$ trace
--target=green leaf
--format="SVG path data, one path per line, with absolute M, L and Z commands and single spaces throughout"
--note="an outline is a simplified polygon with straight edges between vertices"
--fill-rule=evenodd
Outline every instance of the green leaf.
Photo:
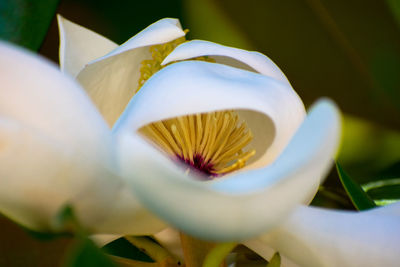
M 117 239 L 112 242 L 109 243 L 102 248 L 102 250 L 108 254 L 110 254 L 116 256 L 135 260 L 145 262 L 155 262 L 152 259 L 138 248 L 124 238 L 122 237 L 118 239 Z
M 363 190 L 368 193 L 368 194 L 374 201 L 378 205 L 385 205 L 400 201 L 400 178 L 393 178 L 391 179 L 377 180 L 369 182 L 369 183 L 362 185 Z
M 400 158 L 400 132 L 383 127 L 370 121 L 354 117 L 347 114 L 343 117 L 343 132 L 341 149 L 338 157 L 338 161 L 357 178 L 357 182 L 362 184 L 370 181 L 376 173 L 398 161 Z
M 271 259 L 267 265 L 267 267 L 280 267 L 281 265 L 281 258 L 279 253 L 277 252 L 276 252 Z
M 79 267 L 86 266 L 107 267 L 114 267 L 116 266 L 108 256 L 102 252 L 100 248 L 98 248 L 88 237 L 78 238 L 78 242 L 70 253 L 69 257 L 64 265 L 66 267 Z
M 359 184 L 358 184 L 351 179 L 344 171 L 339 163 L 337 161 L 336 165 L 338 174 L 343 186 L 345 189 L 355 207 L 359 210 L 364 210 L 376 207 L 375 203 L 373 201 L 366 193 Z
M 59 0 L 2 0 L 0 3 L 0 39 L 6 40 L 35 51 L 39 49 L 43 41 L 53 17 Z

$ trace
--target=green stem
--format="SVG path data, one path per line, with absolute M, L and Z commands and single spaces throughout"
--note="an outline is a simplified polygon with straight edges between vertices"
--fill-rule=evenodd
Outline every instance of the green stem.
M 230 252 L 237 246 L 237 242 L 231 242 L 229 243 L 222 243 L 215 246 L 207 255 L 204 261 L 203 266 L 204 267 L 219 267 Z

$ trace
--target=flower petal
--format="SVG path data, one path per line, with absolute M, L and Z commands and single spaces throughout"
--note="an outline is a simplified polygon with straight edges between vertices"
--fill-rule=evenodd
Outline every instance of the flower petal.
M 106 124 L 88 97 L 78 84 L 61 73 L 56 66 L 44 59 L 33 55 L 26 51 L 0 41 L 0 74 L 2 85 L 0 92 L 0 115 L 11 118 L 37 130 L 61 143 L 72 147 L 78 150 L 83 154 L 98 151 L 102 156 L 106 146 L 103 141 L 111 138 Z
M 108 208 L 107 200 L 112 200 L 112 193 L 116 192 L 119 185 L 117 180 L 107 180 L 107 175 L 112 175 L 107 168 L 100 168 L 101 164 L 96 162 L 96 158 L 85 155 L 80 155 L 73 147 L 69 147 L 29 127 L 1 116 L 0 123 L 1 148 L 0 153 L 0 174 L 2 178 L 0 182 L 0 211 L 7 216 L 28 227 L 38 230 L 44 230 L 55 229 L 51 221 L 64 205 L 70 204 L 83 224 L 90 227 L 103 218 L 103 208 Z M 106 186 L 110 191 L 106 191 Z
M 166 57 L 162 64 L 167 64 L 173 62 L 203 56 L 210 56 L 216 60 L 216 62 L 247 70 L 255 71 L 264 75 L 269 76 L 279 81 L 290 84 L 286 77 L 276 64 L 266 56 L 258 52 L 245 50 L 231 47 L 203 40 L 194 40 L 187 42 L 180 45 Z
M 89 94 L 111 127 L 123 111 L 126 105 L 134 94 L 138 85 L 140 75 L 141 61 L 152 58 L 149 50 L 149 46 L 168 42 L 186 35 L 181 28 L 178 19 L 163 19 L 149 26 L 145 29 L 108 54 L 95 60 L 86 66 L 79 74 L 77 78 Z
M 300 99 L 290 86 L 263 75 L 219 64 L 197 61 L 186 61 L 173 64 L 159 71 L 148 80 L 132 100 L 114 128 L 115 132 L 124 131 L 135 132 L 141 127 L 149 123 L 183 115 L 233 109 L 240 110 L 240 114 L 254 134 L 252 145 L 256 147 L 257 154 L 255 158 L 258 159 L 250 166 L 254 168 L 264 166 L 274 160 L 287 144 L 303 120 L 305 115 L 304 107 Z
M 272 163 L 264 168 L 239 173 L 207 183 L 192 179 L 166 157 L 134 132 L 141 126 L 153 121 L 169 117 L 214 110 L 238 108 L 252 108 L 276 118 L 278 111 L 284 113 L 283 118 L 284 123 L 288 124 L 290 116 L 278 107 L 280 105 L 288 109 L 296 103 L 287 86 L 261 75 L 211 63 L 199 62 L 181 62 L 166 68 L 151 78 L 132 101 L 115 129 L 118 135 L 121 165 L 124 176 L 139 199 L 153 212 L 182 231 L 200 238 L 214 240 L 238 240 L 248 238 L 269 230 L 274 227 L 299 203 L 307 201 L 315 192 L 320 180 L 331 165 L 331 158 L 337 148 L 340 124 L 338 112 L 335 106 L 329 101 L 322 101 L 314 107 L 284 152 Z M 282 134 L 281 127 L 282 120 L 276 124 L 276 132 Z M 168 81 L 163 75 L 174 78 Z M 149 105 L 158 107 L 150 110 Z M 299 108 L 291 111 L 302 112 Z M 270 92 L 264 94 L 257 90 Z M 164 91 L 156 89 L 162 86 Z M 279 134 L 274 138 L 279 140 Z M 279 98 L 279 94 L 286 96 Z
M 0 91 L 0 212 L 29 227 L 39 230 L 54 229 L 52 223 L 53 216 L 66 204 L 72 205 L 79 219 L 93 231 L 105 231 L 111 233 L 135 233 L 142 230 L 146 233 L 159 231 L 161 223 L 156 219 L 150 222 L 146 219 L 151 217 L 126 190 L 124 182 L 115 173 L 116 165 L 114 161 L 112 138 L 110 130 L 88 97 L 78 85 L 59 71 L 57 67 L 43 59 L 35 56 L 26 51 L 6 43 L 0 42 L 0 75 L 3 83 Z
M 267 245 L 270 245 L 302 266 L 318 267 L 343 266 L 349 267 L 368 266 L 398 266 L 400 231 L 400 218 L 398 214 L 384 211 L 386 207 L 378 208 L 384 212 L 372 210 L 361 212 L 335 211 L 312 207 L 301 206 L 278 228 L 270 233 L 263 235 L 259 239 Z M 388 210 L 395 206 L 399 209 L 400 203 L 389 205 Z
M 87 63 L 108 53 L 119 46 L 107 38 L 106 38 L 92 31 L 70 21 L 64 18 L 60 15 L 57 16 L 60 38 L 60 46 L 59 57 L 61 70 L 75 78 Z

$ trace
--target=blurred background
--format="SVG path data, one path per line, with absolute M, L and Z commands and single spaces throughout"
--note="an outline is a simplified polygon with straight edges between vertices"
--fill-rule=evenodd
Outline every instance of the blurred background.
M 0 38 L 9 40 L 29 48 L 58 63 L 58 30 L 54 14 L 58 13 L 70 20 L 105 36 L 119 44 L 125 41 L 150 24 L 164 17 L 179 18 L 184 28 L 189 30 L 188 39 L 204 39 L 245 49 L 260 51 L 272 59 L 284 72 L 308 108 L 319 97 L 328 97 L 334 100 L 343 112 L 344 124 L 342 146 L 338 159 L 346 172 L 361 186 L 373 182 L 383 182 L 381 186 L 367 192 L 375 200 L 387 200 L 400 199 L 400 0 L 350 0 L 346 1 L 326 0 L 262 0 L 168 0 L 129 1 L 125 0 L 107 1 L 95 0 L 44 0 L 30 1 L 18 0 L 1 0 L 0 5 Z M 341 208 L 352 208 L 334 169 L 313 204 Z

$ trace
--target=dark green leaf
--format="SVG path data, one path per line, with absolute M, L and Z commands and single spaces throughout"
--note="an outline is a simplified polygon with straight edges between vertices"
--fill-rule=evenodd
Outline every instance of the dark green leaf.
M 279 252 L 275 253 L 267 265 L 267 267 L 280 267 L 281 265 L 281 258 L 279 253 L 277 253 Z
M 0 38 L 12 42 L 30 49 L 36 51 L 39 49 L 46 34 L 51 21 L 53 17 L 59 0 L 2 0 L 0 3 Z
M 384 205 L 399 201 L 400 201 L 400 178 L 393 178 L 391 179 L 375 180 L 361 186 L 374 201 L 378 205 Z
M 121 257 L 135 260 L 145 262 L 154 262 L 149 256 L 144 253 L 138 248 L 133 245 L 124 238 L 123 237 L 109 243 L 102 248 L 102 250 L 108 254 Z
M 78 242 L 73 249 L 68 258 L 64 266 L 69 267 L 83 267 L 81 266 L 90 267 L 90 266 L 97 267 L 114 267 L 116 266 L 108 256 L 102 252 L 100 248 L 99 248 L 88 238 L 80 238 Z
M 339 175 L 339 177 L 346 191 L 354 205 L 358 210 L 364 210 L 372 208 L 376 206 L 374 202 L 366 193 L 361 187 L 360 185 L 355 182 L 346 174 L 342 168 L 339 163 L 336 163 L 337 170 Z

